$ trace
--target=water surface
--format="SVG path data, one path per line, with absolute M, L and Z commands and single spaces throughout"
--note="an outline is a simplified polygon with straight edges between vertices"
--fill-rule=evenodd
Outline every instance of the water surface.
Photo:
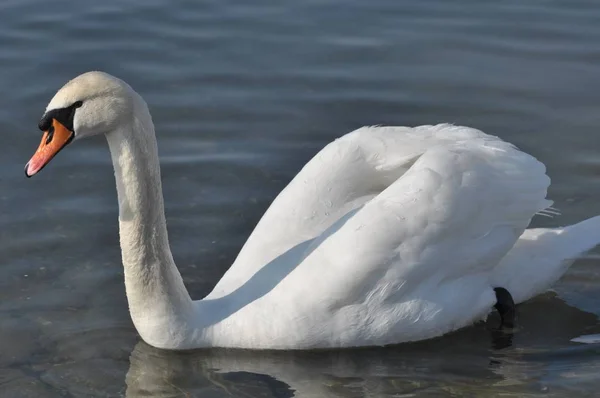
M 127 313 L 117 233 L 117 206 L 113 175 L 105 141 L 100 137 L 68 147 L 35 179 L 25 180 L 22 169 L 39 142 L 36 124 L 51 96 L 65 81 L 87 70 L 104 70 L 129 82 L 148 101 L 158 132 L 170 237 L 175 258 L 193 298 L 207 294 L 231 263 L 266 207 L 307 160 L 329 141 L 364 124 L 415 125 L 448 122 L 473 126 L 512 142 L 544 161 L 554 182 L 549 194 L 564 215 L 553 219 L 534 218 L 534 226 L 560 226 L 600 213 L 600 23 L 598 1 L 464 1 L 330 0 L 294 2 L 256 1 L 105 1 L 100 2 L 5 0 L 0 5 L 0 122 L 3 147 L 0 168 L 0 394 L 8 397 L 167 396 L 313 397 L 484 396 L 594 396 L 600 385 L 600 347 L 569 342 L 580 334 L 600 332 L 600 249 L 577 261 L 554 290 L 519 307 L 519 329 L 511 339 L 492 333 L 484 323 L 436 340 L 390 348 L 308 353 L 261 353 L 225 350 L 208 350 L 182 354 L 157 351 L 140 342 Z

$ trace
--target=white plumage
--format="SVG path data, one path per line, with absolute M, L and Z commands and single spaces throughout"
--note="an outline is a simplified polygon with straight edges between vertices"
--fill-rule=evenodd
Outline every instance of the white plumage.
M 307 164 L 271 204 L 234 263 L 206 299 L 192 302 L 173 263 L 167 240 L 154 129 L 145 103 L 126 83 L 103 73 L 93 72 L 77 77 L 58 92 L 48 109 L 70 106 L 74 100 L 84 103 L 74 114 L 75 138 L 101 132 L 96 125 L 107 119 L 105 130 L 115 167 L 120 209 L 120 231 L 127 292 L 133 320 L 143 340 L 157 347 L 179 349 L 213 346 L 259 349 L 298 349 L 384 345 L 436 337 L 484 318 L 495 304 L 494 287 L 505 287 L 518 303 L 549 288 L 565 271 L 572 260 L 600 242 L 600 217 L 563 229 L 526 230 L 532 217 L 552 204 L 545 196 L 550 182 L 543 164 L 510 144 L 471 128 L 448 125 L 410 127 L 364 127 L 330 143 Z

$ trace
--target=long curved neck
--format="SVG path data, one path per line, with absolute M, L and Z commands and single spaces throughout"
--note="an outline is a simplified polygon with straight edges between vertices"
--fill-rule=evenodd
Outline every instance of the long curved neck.
M 159 346 L 167 343 L 165 339 L 178 340 L 185 339 L 187 325 L 192 309 L 192 302 L 173 260 L 169 245 L 164 210 L 157 145 L 153 125 L 147 107 L 141 98 L 136 98 L 134 111 L 131 120 L 123 124 L 117 129 L 107 134 L 107 138 L 114 168 L 118 195 L 120 239 L 127 297 L 132 318 L 136 328 L 144 340 L 153 345 Z

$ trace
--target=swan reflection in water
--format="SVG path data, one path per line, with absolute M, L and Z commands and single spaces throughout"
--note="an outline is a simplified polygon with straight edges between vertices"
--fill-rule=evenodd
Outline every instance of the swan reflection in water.
M 521 396 L 525 393 L 553 392 L 563 396 L 569 391 L 586 388 L 580 383 L 586 374 L 593 375 L 600 369 L 599 346 L 569 344 L 569 340 L 584 329 L 596 324 L 597 316 L 574 309 L 552 294 L 547 294 L 520 307 L 521 318 L 514 335 L 496 331 L 494 325 L 498 320 L 493 314 L 488 321 L 434 340 L 388 347 L 350 350 L 292 351 L 258 351 L 213 349 L 188 352 L 172 352 L 155 349 L 142 342 L 137 343 L 130 357 L 130 367 L 126 377 L 126 396 L 181 397 L 189 396 L 218 397 L 330 397 L 405 396 L 476 395 L 502 392 L 510 396 Z M 569 319 L 568 323 L 557 324 L 561 319 Z M 552 314 L 548 314 L 547 308 L 553 308 Z
M 126 378 L 128 397 L 150 396 L 171 397 L 187 396 L 282 397 L 346 397 L 385 396 L 424 392 L 465 391 L 478 387 L 476 380 L 489 380 L 493 377 L 498 382 L 503 379 L 495 375 L 489 365 L 489 359 L 474 352 L 456 356 L 431 350 L 407 350 L 400 347 L 376 349 L 300 352 L 285 351 L 256 352 L 216 349 L 197 351 L 193 353 L 175 353 L 158 350 L 140 341 L 131 354 L 129 371 Z M 457 362 L 463 364 L 457 367 L 451 362 Z

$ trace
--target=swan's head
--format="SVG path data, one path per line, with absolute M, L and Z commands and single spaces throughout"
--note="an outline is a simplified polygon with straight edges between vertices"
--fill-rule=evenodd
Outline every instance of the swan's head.
M 108 133 L 113 130 L 128 117 L 131 117 L 133 106 L 133 90 L 124 82 L 108 74 L 101 72 L 87 72 L 68 82 L 57 92 L 48 105 L 39 123 L 39 127 L 43 132 L 42 140 L 37 150 L 25 167 L 25 173 L 27 177 L 31 177 L 47 165 L 56 154 L 75 139 Z

